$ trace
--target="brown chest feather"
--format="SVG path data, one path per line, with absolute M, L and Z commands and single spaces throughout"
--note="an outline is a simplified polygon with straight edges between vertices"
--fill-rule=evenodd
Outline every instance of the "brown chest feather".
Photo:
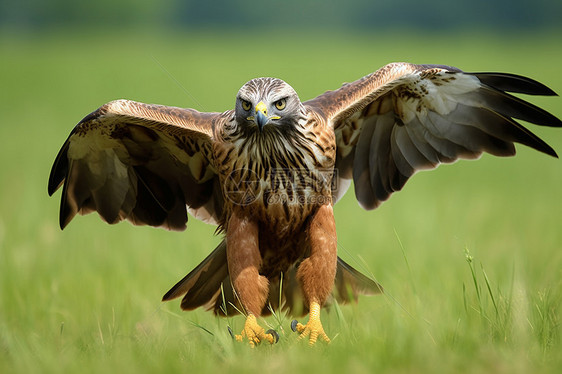
M 320 137 L 316 127 L 312 125 L 290 131 L 282 131 L 273 127 L 266 128 L 261 132 L 250 132 L 235 134 L 216 145 L 215 155 L 226 204 L 225 224 L 232 209 L 241 209 L 256 219 L 279 238 L 289 236 L 301 227 L 309 215 L 319 206 L 332 202 L 332 181 L 335 156 L 335 138 L 332 131 L 326 136 Z

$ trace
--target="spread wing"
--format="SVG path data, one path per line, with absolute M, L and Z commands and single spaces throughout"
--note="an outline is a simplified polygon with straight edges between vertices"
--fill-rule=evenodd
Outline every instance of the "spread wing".
M 222 116 L 217 113 L 201 113 L 194 110 L 146 104 L 125 100 L 117 100 L 104 105 L 83 119 L 73 130 L 57 155 L 49 177 L 48 191 L 50 195 L 63 185 L 60 210 L 60 225 L 63 229 L 77 213 L 84 215 L 96 211 L 107 222 L 112 224 L 126 219 L 137 225 L 161 226 L 169 229 L 180 230 L 185 228 L 188 211 L 196 217 L 208 222 L 217 223 L 222 215 L 223 201 L 212 160 L 212 127 Z
M 505 91 L 534 95 L 556 95 L 553 91 L 538 82 L 522 76 L 500 73 L 466 73 L 456 68 L 437 65 L 416 65 L 405 63 L 390 64 L 359 80 L 323 94 L 305 104 L 328 120 L 335 130 L 337 146 L 336 166 L 338 173 L 338 187 L 334 194 L 337 199 L 344 195 L 353 178 L 357 200 L 366 210 L 375 208 L 395 191 L 399 191 L 416 171 L 435 168 L 441 163 L 450 163 L 460 159 L 476 159 L 484 152 L 499 156 L 510 156 L 515 154 L 514 143 L 520 143 L 550 155 L 558 157 L 553 149 L 514 119 L 518 119 L 539 125 L 561 127 L 562 123 L 559 119 L 534 105 L 507 93 Z

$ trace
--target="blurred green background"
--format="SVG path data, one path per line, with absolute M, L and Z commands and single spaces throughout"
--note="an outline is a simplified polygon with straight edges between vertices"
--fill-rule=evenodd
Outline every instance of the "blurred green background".
M 178 302 L 159 303 L 164 292 L 205 257 L 220 239 L 213 235 L 214 228 L 191 219 L 184 234 L 123 223 L 109 227 L 94 214 L 76 218 L 63 233 L 58 227 L 59 192 L 49 199 L 46 189 L 51 163 L 73 126 L 87 114 L 110 100 L 121 98 L 218 112 L 232 108 L 237 90 L 249 79 L 259 76 L 276 76 L 289 82 L 305 100 L 367 74 L 391 61 L 448 64 L 470 71 L 503 71 L 530 76 L 562 93 L 562 1 L 427 1 L 294 1 L 254 3 L 249 1 L 183 2 L 177 0 L 72 2 L 28 0 L 13 2 L 0 1 L 0 369 L 2 373 L 94 372 L 307 371 L 370 373 L 374 371 L 403 372 L 560 372 L 562 361 L 560 340 L 562 245 L 561 161 L 519 146 L 516 158 L 502 159 L 485 156 L 477 162 L 461 162 L 414 176 L 403 190 L 374 212 L 360 210 L 351 190 L 336 207 L 340 256 L 385 285 L 386 295 L 361 299 L 358 305 L 333 307 L 322 317 L 333 344 L 310 349 L 289 331 L 290 317 L 282 313 L 265 321 L 282 334 L 279 345 L 251 350 L 230 340 L 225 326 L 241 329 L 243 318 L 217 319 L 203 310 L 181 313 Z M 562 130 L 529 127 L 562 154 Z M 533 97 L 532 101 L 562 118 L 562 98 Z M 467 263 L 466 249 L 474 259 Z
M 554 0 L 483 0 L 461 1 L 434 0 L 423 2 L 412 0 L 350 0 L 346 1 L 324 0 L 308 0 L 263 1 L 241 0 L 234 1 L 222 0 L 209 1 L 179 0 L 163 0 L 159 1 L 143 0 L 80 2 L 69 0 L 29 0 L 11 1 L 1 0 L 0 5 L 0 23 L 12 27 L 38 30 L 51 27 L 86 26 L 97 28 L 101 26 L 132 27 L 170 27 L 191 28 L 196 27 L 223 28 L 268 28 L 273 27 L 284 30 L 295 28 L 312 30 L 322 28 L 347 30 L 352 29 L 377 30 L 402 27 L 427 30 L 483 27 L 497 31 L 531 30 L 548 27 L 559 27 L 562 13 L 562 3 Z

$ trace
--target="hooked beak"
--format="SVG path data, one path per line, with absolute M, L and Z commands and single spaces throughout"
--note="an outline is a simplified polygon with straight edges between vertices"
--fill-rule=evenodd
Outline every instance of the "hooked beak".
M 255 110 L 255 120 L 258 126 L 260 131 L 262 130 L 264 126 L 268 121 L 267 112 L 267 108 L 264 102 L 262 101 L 261 101 L 256 105 Z

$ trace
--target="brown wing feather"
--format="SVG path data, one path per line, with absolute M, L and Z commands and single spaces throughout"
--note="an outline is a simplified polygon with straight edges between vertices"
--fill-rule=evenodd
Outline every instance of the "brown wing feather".
M 336 134 L 337 149 L 336 166 L 338 170 L 339 188 L 334 194 L 337 200 L 344 194 L 353 177 L 356 196 L 361 205 L 367 209 L 375 208 L 395 191 L 399 191 L 416 171 L 437 167 L 441 163 L 450 163 L 460 158 L 475 159 L 485 152 L 500 156 L 510 156 L 515 154 L 514 143 L 520 143 L 552 156 L 558 157 L 553 149 L 530 131 L 514 120 L 519 119 L 539 125 L 561 127 L 562 123 L 558 118 L 536 106 L 506 93 L 505 91 L 535 95 L 556 95 L 549 88 L 531 79 L 517 75 L 500 73 L 465 73 L 456 68 L 439 65 L 416 65 L 405 63 L 390 64 L 359 80 L 304 103 L 312 110 L 325 117 L 331 124 Z
M 56 158 L 49 178 L 48 191 L 51 196 L 63 184 L 60 214 L 60 224 L 63 229 L 77 213 L 86 214 L 96 210 L 107 223 L 114 223 L 126 219 L 137 225 L 163 226 L 169 229 L 184 229 L 187 221 L 187 209 L 196 216 L 211 222 L 217 223 L 222 214 L 222 197 L 214 169 L 211 149 L 213 124 L 223 118 L 217 113 L 201 113 L 194 110 L 146 104 L 125 100 L 117 100 L 104 105 L 83 119 L 72 131 Z

